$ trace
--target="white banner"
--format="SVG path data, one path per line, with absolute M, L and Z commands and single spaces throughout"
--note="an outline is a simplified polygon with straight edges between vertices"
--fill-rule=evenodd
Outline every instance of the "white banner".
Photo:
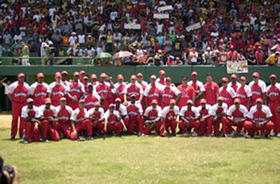
M 195 30 L 201 28 L 201 24 L 200 23 L 196 23 L 191 25 L 187 27 L 186 26 L 186 31 L 189 32 L 193 30 Z
M 169 19 L 169 14 L 155 13 L 153 17 L 155 19 Z
M 124 29 L 138 29 L 136 30 L 141 29 L 141 25 L 139 24 L 124 24 Z
M 166 6 L 163 6 L 158 8 L 159 13 L 160 12 L 168 10 L 173 10 L 173 7 L 170 5 Z
M 248 64 L 247 60 L 242 60 L 244 61 L 227 61 L 226 66 L 227 64 L 227 72 L 228 74 L 237 73 L 248 73 Z

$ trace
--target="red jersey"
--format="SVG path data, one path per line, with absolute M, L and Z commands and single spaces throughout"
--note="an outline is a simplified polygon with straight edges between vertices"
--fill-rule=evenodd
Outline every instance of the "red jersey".
M 122 103 L 123 101 L 124 103 L 124 95 L 125 93 L 124 92 L 126 85 L 125 83 L 119 83 L 119 82 L 115 84 L 114 88 L 113 93 L 117 93 L 116 98 L 120 98 Z
M 73 111 L 71 107 L 66 105 L 63 109 L 61 106 L 58 107 L 57 112 L 57 117 L 59 121 L 59 123 L 66 123 L 68 122 L 69 124 L 71 116 Z
M 50 94 L 51 102 L 52 100 L 52 105 L 57 106 L 55 107 L 59 106 L 59 102 L 60 98 L 64 97 L 65 93 L 65 86 L 61 83 L 54 82 L 52 83 L 48 86 L 48 91 L 46 91 Z
M 280 104 L 280 84 L 276 83 L 277 84 L 268 86 L 267 91 L 267 95 L 269 99 L 269 103 L 272 104 Z
M 161 93 L 162 95 L 161 101 L 162 99 L 162 105 L 163 107 L 168 106 L 171 99 L 175 99 L 176 97 L 177 96 L 182 92 L 176 88 L 178 87 L 172 86 L 166 86 L 162 89 Z
M 96 101 L 97 103 L 100 99 L 100 97 L 98 96 L 96 96 L 92 94 L 88 94 L 84 100 L 85 100 L 85 108 L 88 110 L 94 108 L 94 105 Z
M 245 106 L 249 105 L 248 104 L 249 99 L 252 95 L 250 87 L 247 85 L 243 86 L 241 86 L 237 89 L 236 93 L 236 97 L 239 99 L 241 104 Z
M 159 119 L 160 113 L 161 115 L 162 110 L 160 106 L 156 106 L 156 108 L 151 107 L 153 106 L 148 106 L 150 107 L 146 108 L 144 115 L 147 120 L 154 120 L 158 121 Z
M 178 105 L 180 108 L 187 105 L 187 101 L 190 100 L 192 100 L 193 96 L 195 96 L 195 91 L 193 87 L 189 85 L 179 85 L 178 88 L 179 91 L 180 89 L 181 93 L 181 98 L 179 100 Z
M 227 86 L 225 89 L 225 87 L 221 87 L 219 91 L 219 95 L 223 97 L 224 98 L 224 102 L 228 105 L 229 108 L 233 103 L 233 99 L 235 98 L 235 93 L 233 89 L 231 87 Z
M 28 96 L 29 86 L 28 84 L 24 82 L 25 83 L 20 83 L 17 81 L 13 83 L 9 86 L 8 93 L 11 94 L 12 94 L 12 100 L 13 102 L 22 103 L 26 103 L 27 98 Z
M 135 117 L 140 116 L 144 113 L 143 112 L 142 108 L 140 104 L 130 104 L 132 103 L 128 104 L 127 109 L 127 114 L 129 117 L 130 118 L 137 118 Z
M 98 83 L 95 89 L 97 93 L 100 97 L 104 97 L 105 101 L 106 101 L 109 95 L 109 93 L 111 90 L 110 88 L 106 83 L 102 82 L 98 82 Z
M 266 91 L 266 84 L 261 80 L 259 80 L 258 83 L 256 83 L 253 81 L 250 82 L 249 85 L 251 89 L 252 95 L 252 103 L 254 106 L 256 99 L 260 98 L 262 99 L 264 94 Z
M 205 91 L 205 97 L 207 104 L 213 105 L 217 103 L 217 94 L 219 91 L 219 87 L 217 83 L 213 82 L 209 83 L 205 83 L 204 85 Z
M 154 101 L 154 99 L 157 100 L 159 102 L 160 95 L 161 93 L 161 89 L 156 86 L 157 85 L 151 85 L 151 84 L 147 86 L 145 90 L 144 95 L 148 103 L 148 106 L 150 106 L 153 99 Z
M 142 85 L 140 85 L 136 83 L 134 84 L 131 83 L 127 85 L 124 90 L 124 92 L 127 96 L 129 100 L 131 96 L 131 95 L 135 95 L 136 97 L 137 102 L 140 98 L 140 95 L 143 94 L 143 90 L 141 86 Z
M 41 83 L 35 82 L 35 83 L 31 85 L 29 92 L 30 93 L 28 94 L 33 96 L 34 104 L 35 106 L 39 106 L 43 105 L 47 96 L 48 85 L 45 83 Z

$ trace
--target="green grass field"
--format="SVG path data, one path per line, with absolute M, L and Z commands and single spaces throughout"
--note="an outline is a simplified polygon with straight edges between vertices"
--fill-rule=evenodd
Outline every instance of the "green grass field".
M 280 183 L 280 139 L 276 138 L 267 139 L 223 138 L 209 138 L 205 137 L 189 138 L 184 138 L 180 135 L 172 138 L 127 136 L 125 137 L 109 137 L 105 139 L 100 138 L 92 141 L 76 142 L 65 140 L 59 142 L 39 143 L 34 143 L 27 145 L 21 144 L 20 140 L 12 142 L 8 140 L 10 133 L 10 129 L 4 128 L 0 128 L 0 154 L 5 158 L 6 164 L 12 164 L 17 166 L 21 176 L 21 183 L 32 184 L 89 183 L 167 183 L 222 183 L 226 184 L 233 183 L 263 184 Z

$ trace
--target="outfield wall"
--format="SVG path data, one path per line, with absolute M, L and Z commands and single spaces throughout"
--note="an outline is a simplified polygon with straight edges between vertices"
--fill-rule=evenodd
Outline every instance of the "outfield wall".
M 29 83 L 34 81 L 36 79 L 35 76 L 38 72 L 44 73 L 47 77 L 45 82 L 49 82 L 53 80 L 53 76 L 55 72 L 65 70 L 69 73 L 71 78 L 73 72 L 83 70 L 89 75 L 93 73 L 97 74 L 99 76 L 100 73 L 104 72 L 116 79 L 116 76 L 120 73 L 124 75 L 125 80 L 128 80 L 131 75 L 139 72 L 143 73 L 145 80 L 148 80 L 149 76 L 153 74 L 158 75 L 158 71 L 162 69 L 166 71 L 166 76 L 170 76 L 173 80 L 174 83 L 180 83 L 182 77 L 185 76 L 191 77 L 191 71 L 197 71 L 199 79 L 200 80 L 205 82 L 205 80 L 207 73 L 211 73 L 213 75 L 213 79 L 219 83 L 221 78 L 225 76 L 230 76 L 226 71 L 226 67 L 218 66 L 219 67 L 211 66 L 162 66 L 158 67 L 152 66 L 123 66 L 119 67 L 111 66 L 73 66 L 37 66 L 0 66 L 0 77 L 7 76 L 15 76 L 22 71 L 26 76 L 26 78 Z M 245 74 L 238 74 L 239 76 L 243 75 L 247 77 L 248 80 L 252 80 L 251 76 L 253 72 L 259 72 L 261 77 L 265 82 L 269 83 L 269 75 L 273 73 L 279 75 L 280 71 L 280 66 L 249 66 L 249 73 Z

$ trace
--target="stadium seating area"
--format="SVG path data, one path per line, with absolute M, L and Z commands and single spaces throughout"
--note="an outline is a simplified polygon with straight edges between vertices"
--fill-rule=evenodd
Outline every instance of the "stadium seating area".
M 171 0 L 157 0 L 153 1 L 143 0 L 131 0 L 127 1 L 113 0 L 103 0 L 85 1 L 76 0 L 64 1 L 58 0 L 52 1 L 46 0 L 16 1 L 9 1 L 1 0 L 0 13 L 1 18 L 0 25 L 0 56 L 22 56 L 22 41 L 28 44 L 30 52 L 29 57 L 42 57 L 42 42 L 49 46 L 53 44 L 55 56 L 64 56 L 94 57 L 98 54 L 104 52 L 114 53 L 121 50 L 129 50 L 134 56 L 123 59 L 123 63 L 151 64 L 160 65 L 165 64 L 170 65 L 193 64 L 223 64 L 229 60 L 247 60 L 250 65 L 265 64 L 266 58 L 280 49 L 280 2 L 275 0 L 259 1 L 232 0 L 228 1 L 218 0 L 197 0 L 193 1 Z

